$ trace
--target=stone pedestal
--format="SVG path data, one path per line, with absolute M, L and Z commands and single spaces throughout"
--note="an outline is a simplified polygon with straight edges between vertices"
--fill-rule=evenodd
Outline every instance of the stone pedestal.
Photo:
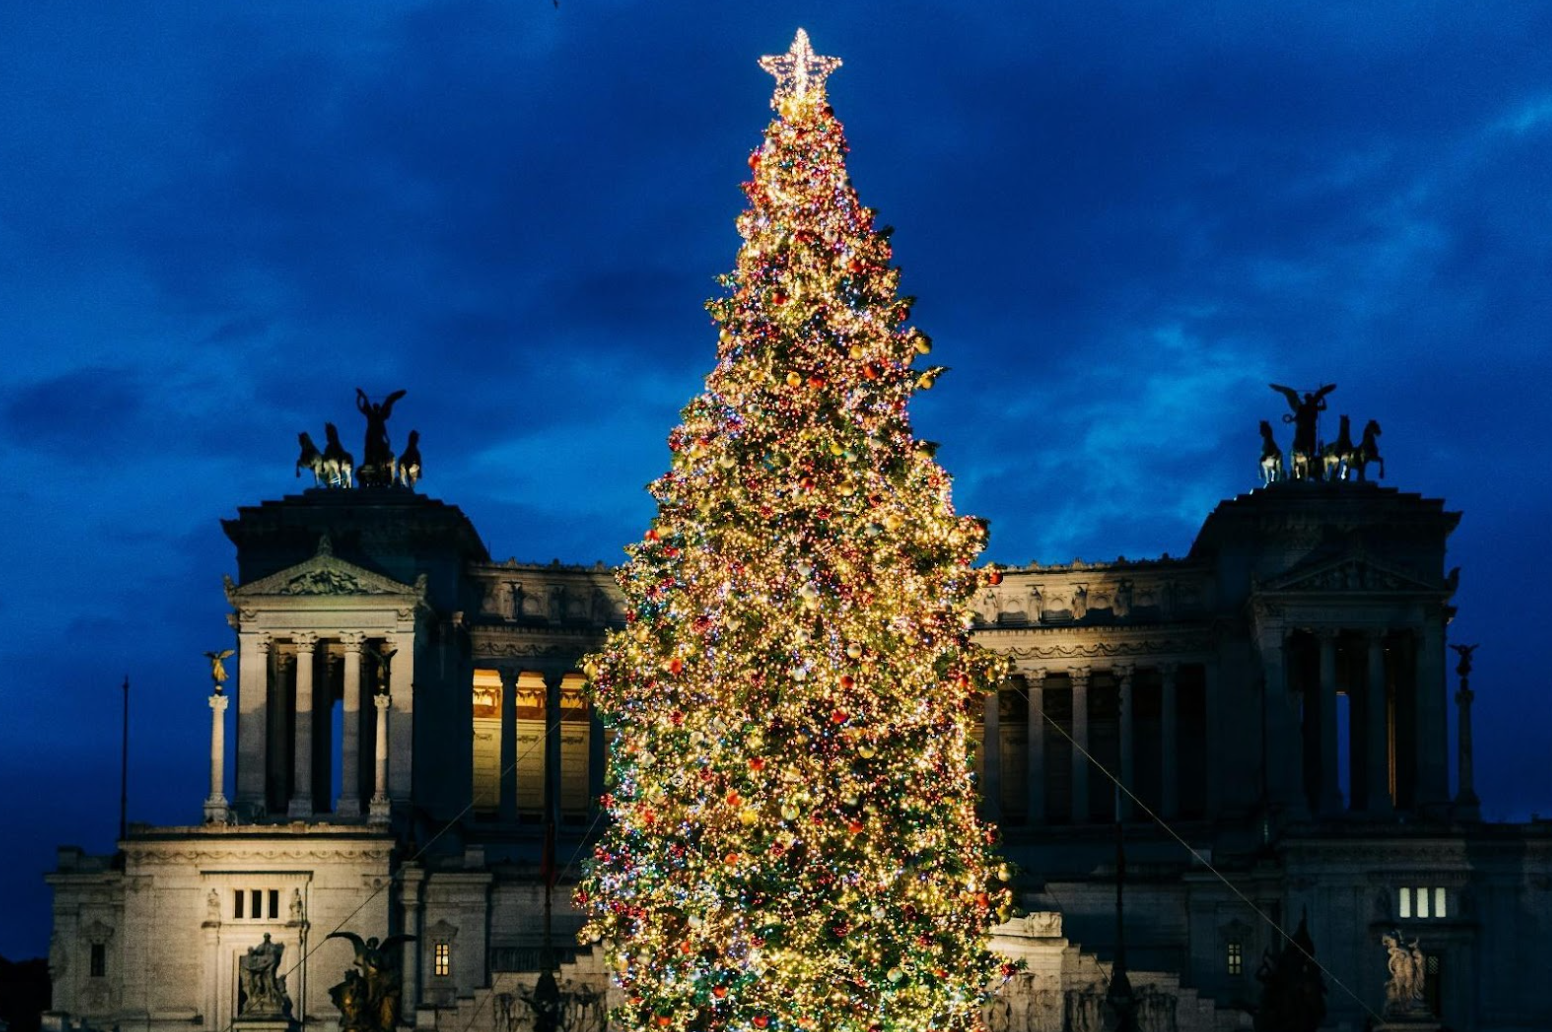
M 284 1017 L 260 1017 L 248 1018 L 239 1016 L 231 1022 L 232 1032 L 293 1032 L 296 1027 L 296 1023 Z
M 1374 1032 L 1441 1032 L 1443 1026 L 1441 1022 L 1431 1017 L 1407 1018 L 1387 1017 L 1384 1021 L 1374 1026 Z

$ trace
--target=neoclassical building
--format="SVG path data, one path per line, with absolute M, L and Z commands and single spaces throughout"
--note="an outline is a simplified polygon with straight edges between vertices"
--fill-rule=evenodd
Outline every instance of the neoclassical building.
M 995 948 L 1027 962 L 987 1010 L 990 1029 L 1095 1032 L 1116 951 L 1117 822 L 1125 835 L 1125 941 L 1142 1027 L 1150 1032 L 1247 1028 L 1261 956 L 1304 917 L 1327 975 L 1328 1028 L 1358 1031 L 1382 1011 L 1387 974 L 1381 935 L 1398 928 L 1425 952 L 1427 1008 L 1455 1030 L 1552 1028 L 1552 1001 L 1524 968 L 1552 933 L 1552 824 L 1483 824 L 1470 783 L 1469 740 L 1449 741 L 1448 707 L 1469 707 L 1446 642 L 1455 575 L 1446 575 L 1446 540 L 1460 518 L 1440 501 L 1369 483 L 1277 483 L 1219 504 L 1184 557 L 1005 569 L 977 602 L 977 641 L 1011 658 L 1014 674 L 986 704 L 978 760 L 982 802 L 1018 872 L 1021 915 L 999 928 Z M 554 960 L 569 1030 L 601 1029 L 609 990 L 599 951 L 577 944 L 568 888 L 598 824 L 606 741 L 584 695 L 580 662 L 625 615 L 610 569 L 495 560 L 460 510 L 401 487 L 314 490 L 242 509 L 223 525 L 237 552 L 225 596 L 236 637 L 236 678 L 212 702 L 210 783 L 188 785 L 191 816 L 203 794 L 203 822 L 181 827 L 132 826 L 114 858 L 63 848 L 54 873 L 53 1029 L 337 1028 L 330 990 L 353 961 L 352 945 L 329 932 L 416 936 L 401 943 L 405 1024 L 470 1032 L 515 1032 L 532 1027 L 534 984 Z M 278 943 L 285 1013 L 255 1012 L 254 951 Z M 1449 784 L 1453 749 L 1464 755 L 1460 785 Z M 235 750 L 235 783 L 223 784 L 226 748 Z

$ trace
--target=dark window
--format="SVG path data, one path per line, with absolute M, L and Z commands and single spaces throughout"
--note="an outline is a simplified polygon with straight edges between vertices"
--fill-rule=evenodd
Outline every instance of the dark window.
M 1425 956 L 1424 975 L 1424 999 L 1432 1015 L 1436 1017 L 1442 1016 L 1442 955 L 1428 952 Z
M 268 897 L 269 919 L 274 920 L 279 920 L 279 890 L 272 889 L 268 891 Z
M 239 920 L 244 919 L 245 903 L 245 894 L 244 890 L 239 889 L 234 891 L 234 906 L 233 915 L 234 919 Z
M 92 943 L 90 950 L 90 962 L 89 967 L 90 977 L 105 977 L 106 971 L 106 947 L 104 943 Z
M 1243 968 L 1243 945 L 1238 940 L 1227 943 L 1226 962 L 1227 974 L 1231 976 L 1241 976 Z

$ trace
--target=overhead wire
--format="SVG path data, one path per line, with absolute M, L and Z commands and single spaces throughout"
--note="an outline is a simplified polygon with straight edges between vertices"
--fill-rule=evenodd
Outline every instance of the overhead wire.
M 1185 849 L 1193 859 L 1221 882 L 1254 914 L 1277 933 L 1286 944 L 1297 950 L 1327 978 L 1354 1001 L 1378 1023 L 1384 1020 L 1368 1003 L 1319 960 L 1269 914 L 1249 897 L 1213 864 L 1212 860 L 1192 846 L 1171 824 L 1152 809 L 1086 748 L 1081 745 L 1040 705 L 1038 709 L 1044 721 L 1070 743 L 1072 748 L 1098 770 L 1143 813 Z M 1015 694 L 1021 694 L 1029 707 L 1036 707 L 1027 687 L 1014 689 Z

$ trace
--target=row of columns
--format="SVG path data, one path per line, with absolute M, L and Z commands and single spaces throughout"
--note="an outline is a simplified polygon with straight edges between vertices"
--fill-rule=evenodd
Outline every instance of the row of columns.
M 241 756 L 236 794 L 237 802 L 264 807 L 267 797 L 265 781 L 274 751 L 268 738 L 275 727 L 285 727 L 284 720 L 272 721 L 268 708 L 278 703 L 271 693 L 271 656 L 278 642 L 287 639 L 295 650 L 294 718 L 291 754 L 292 791 L 285 805 L 288 818 L 307 820 L 314 815 L 315 697 L 315 662 L 319 645 L 333 639 L 340 643 L 343 661 L 341 759 L 342 772 L 341 795 L 334 802 L 334 815 L 344 818 L 362 817 L 363 801 L 360 797 L 363 751 L 360 736 L 362 697 L 362 657 L 369 635 L 363 631 L 342 631 L 329 636 L 311 632 L 293 632 L 284 639 L 258 632 L 239 633 L 239 708 Z M 390 797 L 408 793 L 407 727 L 390 736 L 390 711 L 408 709 L 414 660 L 409 650 L 394 651 L 404 636 L 384 633 L 384 656 L 391 656 L 388 685 L 372 699 L 377 714 L 372 797 L 366 801 L 367 816 L 374 822 L 387 821 Z M 212 696 L 211 793 L 206 805 L 207 820 L 225 819 L 226 801 L 220 790 L 224 763 L 223 715 L 227 700 L 218 693 Z M 389 761 L 391 739 L 395 751 L 406 750 L 401 786 L 392 784 L 395 767 Z
M 526 671 L 502 666 L 498 671 L 501 682 L 499 766 L 499 818 L 505 822 L 516 822 L 518 818 L 518 774 L 516 698 L 519 678 Z M 544 780 L 543 811 L 546 820 L 556 822 L 560 820 L 562 759 L 561 716 L 562 686 L 569 671 L 540 671 L 545 688 Z M 603 792 L 605 745 L 602 726 L 589 703 L 588 714 L 589 727 L 587 768 L 588 774 L 588 798 L 595 801 Z
M 1086 667 L 1068 668 L 1072 694 L 1072 716 L 1071 789 L 1073 821 L 1084 822 L 1090 810 L 1090 774 L 1089 693 L 1092 670 Z M 1030 825 L 1046 821 L 1044 690 L 1049 671 L 1041 667 L 1021 671 L 1028 687 L 1028 740 L 1027 789 Z M 1178 729 L 1178 663 L 1159 664 L 1161 696 L 1160 763 L 1162 774 L 1160 817 L 1173 818 L 1179 810 L 1177 745 Z M 1135 792 L 1135 737 L 1133 687 L 1135 666 L 1125 665 L 1108 668 L 1118 683 L 1120 782 Z M 1001 797 L 1001 737 L 999 697 L 995 692 L 986 699 L 983 724 L 984 798 L 997 807 Z M 1133 820 L 1135 807 L 1130 797 L 1122 793 L 1120 818 Z
M 1393 813 L 1396 806 L 1394 772 L 1405 764 L 1412 779 L 1413 807 L 1437 806 L 1447 801 L 1445 695 L 1442 677 L 1443 644 L 1442 629 L 1430 625 L 1407 631 L 1415 651 L 1411 684 L 1401 683 L 1402 664 L 1393 660 L 1387 667 L 1387 646 L 1398 647 L 1409 638 L 1386 628 L 1362 628 L 1364 685 L 1360 696 L 1355 685 L 1339 685 L 1337 658 L 1340 638 L 1351 629 L 1324 625 L 1309 629 L 1316 643 L 1315 678 L 1301 686 L 1290 683 L 1288 630 L 1280 629 L 1263 639 L 1260 650 L 1266 690 L 1263 705 L 1266 790 L 1269 800 L 1295 817 L 1307 816 L 1312 806 L 1320 816 L 1338 815 L 1345 807 L 1339 776 L 1338 693 L 1344 686 L 1362 719 L 1363 737 L 1358 751 L 1366 791 L 1361 810 L 1379 818 Z M 1411 709 L 1410 755 L 1402 755 L 1397 743 L 1401 716 L 1395 705 L 1405 693 Z M 1318 767 L 1311 780 L 1316 787 L 1310 800 L 1303 777 L 1308 733 L 1318 737 L 1312 756 Z

